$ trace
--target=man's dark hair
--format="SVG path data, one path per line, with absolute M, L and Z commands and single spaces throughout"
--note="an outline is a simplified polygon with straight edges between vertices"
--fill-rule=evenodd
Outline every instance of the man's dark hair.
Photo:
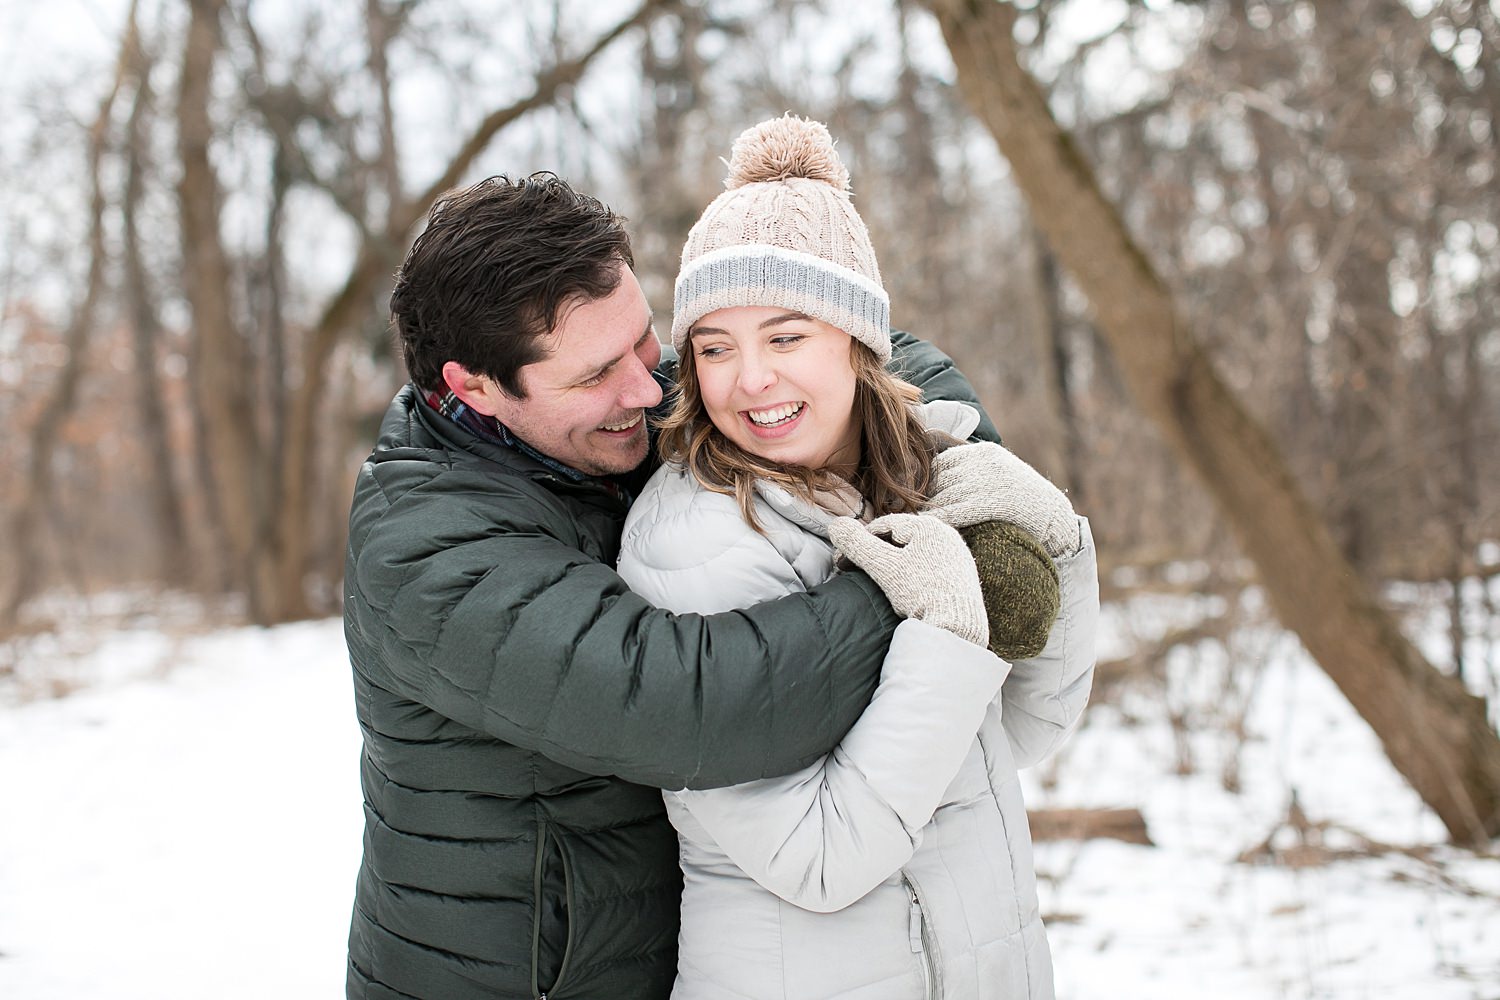
M 634 265 L 624 218 L 548 171 L 517 180 L 497 175 L 442 197 L 433 205 L 426 228 L 416 239 L 397 275 L 389 306 L 410 378 L 423 390 L 443 390 L 442 365 L 453 360 L 471 372 L 493 378 L 510 396 L 524 398 L 519 370 L 546 355 L 541 338 L 555 327 L 562 311 L 578 300 L 596 300 L 614 293 L 620 282 L 619 264 Z

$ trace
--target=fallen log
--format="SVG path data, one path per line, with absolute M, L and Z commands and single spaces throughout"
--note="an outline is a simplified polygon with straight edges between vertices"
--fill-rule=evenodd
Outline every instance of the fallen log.
M 1134 844 L 1155 846 L 1149 836 L 1143 815 L 1136 808 L 1101 808 L 1087 809 L 1076 808 L 1072 809 L 1037 809 L 1027 811 L 1033 841 L 1064 840 L 1112 839 Z

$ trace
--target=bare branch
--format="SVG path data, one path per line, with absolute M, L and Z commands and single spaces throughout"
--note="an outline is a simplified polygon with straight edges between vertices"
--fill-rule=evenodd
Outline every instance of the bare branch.
M 554 100 L 562 89 L 580 79 L 597 56 L 622 35 L 642 25 L 670 6 L 673 0 L 645 0 L 636 12 L 602 35 L 585 52 L 540 74 L 531 95 L 488 114 L 459 148 L 442 174 L 418 195 L 393 206 L 385 233 L 365 239 L 343 288 L 329 301 L 307 341 L 302 356 L 303 385 L 291 396 L 282 479 L 284 491 L 278 506 L 278 548 L 282 555 L 283 586 L 300 586 L 303 557 L 306 550 L 306 516 L 312 473 L 311 451 L 316 411 L 321 392 L 320 377 L 340 340 L 354 331 L 372 314 L 375 291 L 394 269 L 407 235 L 435 199 L 455 185 L 502 128 Z
M 88 131 L 87 156 L 90 197 L 88 240 L 89 264 L 84 295 L 62 337 L 67 354 L 64 366 L 31 430 L 31 447 L 20 499 L 13 517 L 12 536 L 16 547 L 9 562 L 12 574 L 9 590 L 0 606 L 0 628 L 14 628 L 22 605 L 43 577 L 39 567 L 41 517 L 50 508 L 54 483 L 54 451 L 60 439 L 57 431 L 75 405 L 79 384 L 88 355 L 87 344 L 97 322 L 98 306 L 105 290 L 107 258 L 104 236 L 104 220 L 107 198 L 100 171 L 108 143 L 108 131 L 115 104 L 131 65 L 135 44 L 135 2 L 131 6 L 111 82 Z

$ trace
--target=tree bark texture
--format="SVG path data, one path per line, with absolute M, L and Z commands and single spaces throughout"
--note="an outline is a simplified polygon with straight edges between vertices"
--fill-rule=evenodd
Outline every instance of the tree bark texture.
M 1091 303 L 1100 333 L 1114 352 L 1133 398 L 1178 454 L 1204 481 L 1258 572 L 1274 610 L 1377 734 L 1393 764 L 1459 842 L 1480 843 L 1500 832 L 1500 739 L 1488 721 L 1485 703 L 1430 665 L 1403 635 L 1337 546 L 1327 525 L 1308 503 L 1269 436 L 1222 381 L 1191 330 L 1182 322 L 1170 293 L 1101 191 L 1080 151 L 1051 115 L 1043 92 L 1020 65 L 1012 33 L 1017 13 L 1009 5 L 989 0 L 922 0 L 940 21 L 966 100 L 995 138 L 1032 210 L 1035 223 Z
M 133 3 L 127 30 L 131 74 L 136 90 L 126 130 L 125 146 L 126 174 L 124 195 L 121 204 L 124 294 L 135 359 L 135 375 L 143 438 L 150 469 L 147 485 L 155 534 L 159 540 L 157 577 L 175 587 L 192 580 L 192 564 L 183 503 L 180 497 L 165 408 L 158 373 L 158 349 L 162 328 L 143 257 L 139 221 L 148 164 L 149 135 L 146 125 L 155 98 L 149 82 L 151 62 L 139 40 Z
M 182 172 L 178 187 L 186 293 L 192 314 L 194 353 L 192 366 L 194 389 L 202 419 L 212 477 L 236 576 L 248 595 L 252 619 L 265 625 L 305 614 L 302 588 L 278 586 L 274 540 L 262 536 L 260 514 L 272 500 L 255 471 L 261 459 L 252 408 L 249 359 L 244 337 L 236 324 L 230 296 L 231 274 L 220 231 L 220 193 L 208 149 L 215 130 L 210 109 L 211 85 L 219 44 L 220 0 L 192 0 L 181 68 L 178 97 L 178 148 Z
M 65 359 L 63 368 L 33 426 L 26 472 L 21 484 L 21 494 L 10 525 L 14 547 L 8 560 L 10 577 L 0 609 L 0 628 L 9 629 L 17 625 L 22 605 L 44 581 L 40 548 L 44 514 L 53 506 L 55 480 L 53 459 L 58 440 L 58 429 L 73 409 L 88 353 L 87 346 L 97 320 L 99 304 L 105 290 L 106 251 L 104 233 L 106 198 L 101 176 L 101 162 L 105 154 L 110 120 L 125 78 L 133 39 L 127 37 L 122 45 L 112 81 L 90 128 L 87 148 L 90 195 L 88 243 L 89 265 L 84 296 L 64 333 Z

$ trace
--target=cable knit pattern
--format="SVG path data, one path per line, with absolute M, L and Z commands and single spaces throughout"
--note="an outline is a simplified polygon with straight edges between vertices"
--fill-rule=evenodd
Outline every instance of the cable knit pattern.
M 735 142 L 725 191 L 709 205 L 691 231 L 682 252 L 681 268 L 674 291 L 673 344 L 681 352 L 693 323 L 717 309 L 748 305 L 775 305 L 802 312 L 840 328 L 875 351 L 882 362 L 890 359 L 889 304 L 867 229 L 851 202 L 847 174 L 825 126 L 790 115 L 748 128 Z

